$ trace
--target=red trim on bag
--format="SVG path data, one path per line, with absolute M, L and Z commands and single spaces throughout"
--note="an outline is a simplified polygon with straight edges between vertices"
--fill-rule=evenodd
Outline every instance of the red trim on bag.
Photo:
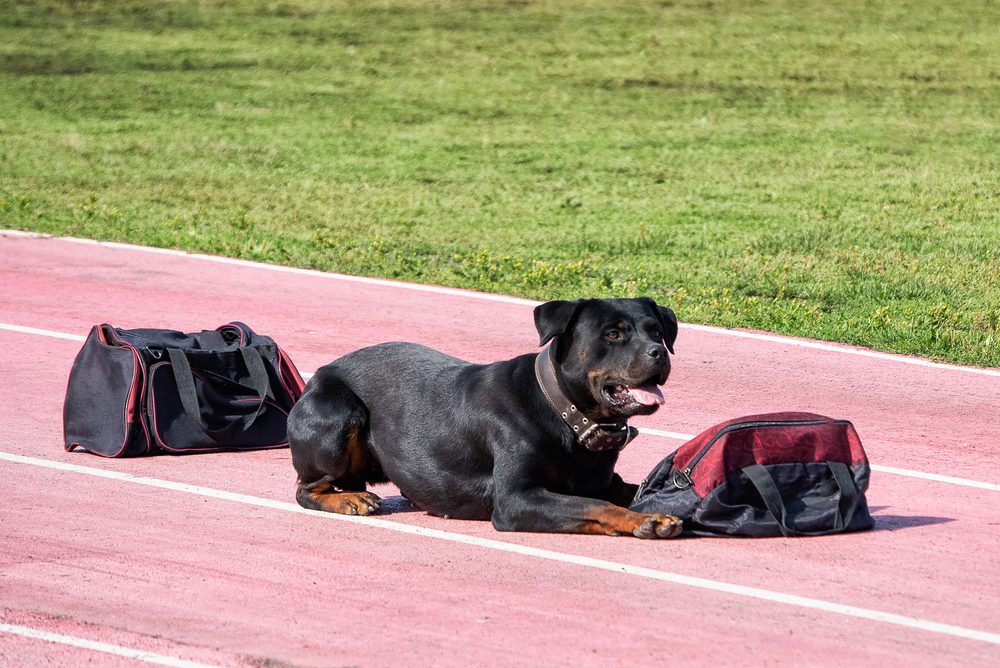
M 126 425 L 130 425 L 138 421 L 144 433 L 146 445 L 145 449 L 146 455 L 152 451 L 152 443 L 149 430 L 143 417 L 141 407 L 145 397 L 146 385 L 145 381 L 146 370 L 143 356 L 136 347 L 120 338 L 110 324 L 101 327 L 107 326 L 116 346 L 128 348 L 133 354 L 135 366 L 133 378 L 126 404 Z M 128 438 L 118 454 L 121 454 L 128 442 Z M 126 433 L 131 430 L 127 426 Z M 136 419 L 128 419 L 132 416 Z
M 855 429 L 849 421 L 837 420 L 817 414 L 798 412 L 782 412 L 737 418 L 712 427 L 680 447 L 674 456 L 673 463 L 675 470 L 687 472 L 696 493 L 703 497 L 725 481 L 728 474 L 755 463 L 763 465 L 836 461 L 852 466 L 867 463 L 867 458 Z M 732 431 L 720 434 L 725 428 L 747 423 L 746 428 L 735 427 Z M 819 424 L 801 424 L 804 422 L 819 422 Z M 768 425 L 760 425 L 755 423 L 779 423 Z M 698 457 L 710 442 L 710 447 Z
M 225 329 L 236 329 L 239 334 L 239 347 L 246 347 L 246 337 L 245 332 L 243 328 L 232 322 L 225 324 L 220 326 L 215 329 L 215 331 L 220 332 Z
M 141 371 L 143 367 L 142 358 L 138 351 L 133 346 L 128 346 L 132 350 L 134 357 L 136 371 L 126 404 L 126 423 L 130 429 L 137 419 L 139 423 L 145 431 L 145 426 L 139 408 L 141 406 L 142 394 L 144 387 L 141 376 Z M 146 429 L 146 436 L 147 444 L 146 451 L 148 454 L 150 447 L 148 433 Z
M 146 417 L 142 408 L 145 404 L 145 400 L 148 386 L 148 370 L 145 366 L 142 355 L 139 355 L 139 362 L 143 377 L 139 380 L 140 388 L 140 392 L 136 409 L 136 414 L 142 427 L 145 437 L 146 445 L 146 454 L 150 454 L 153 450 L 153 441 L 151 437 L 150 427 L 147 423 Z
M 302 396 L 305 387 L 305 383 L 296 367 L 289 356 L 278 346 L 279 360 L 279 374 L 282 384 L 294 403 Z

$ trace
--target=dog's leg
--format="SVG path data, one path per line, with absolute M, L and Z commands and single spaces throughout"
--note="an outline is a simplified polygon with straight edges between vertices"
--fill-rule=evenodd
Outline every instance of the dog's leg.
M 599 498 L 619 506 L 628 507 L 631 505 L 638 490 L 639 484 L 626 483 L 617 473 L 613 473 L 611 483 L 606 492 L 596 496 Z
M 631 535 L 642 538 L 671 538 L 680 534 L 683 528 L 682 520 L 674 516 L 661 514 L 648 514 L 638 513 L 613 504 L 607 504 L 606 507 L 594 508 L 584 512 L 585 521 L 580 530 L 581 533 L 591 533 L 613 535 Z
M 376 512 L 382 503 L 380 498 L 366 490 L 366 482 L 381 482 L 385 480 L 380 465 L 367 445 L 365 436 L 368 420 L 367 410 L 359 398 L 342 382 L 331 374 L 316 379 L 290 413 L 288 424 L 288 434 L 293 464 L 298 474 L 297 501 L 304 508 L 351 515 L 365 515 Z
M 516 531 L 578 533 L 608 535 L 631 535 L 642 538 L 670 538 L 682 533 L 682 520 L 671 515 L 637 513 L 621 506 L 595 499 L 557 494 L 541 488 L 537 488 L 513 494 L 497 495 L 492 518 L 493 526 L 500 531 Z

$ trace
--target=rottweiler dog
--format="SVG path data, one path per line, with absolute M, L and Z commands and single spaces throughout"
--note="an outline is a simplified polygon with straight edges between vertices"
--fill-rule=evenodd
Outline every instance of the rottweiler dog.
M 561 532 L 664 538 L 679 535 L 683 523 L 673 516 L 632 512 L 627 508 L 637 489 L 613 471 L 619 451 L 635 433 L 627 418 L 654 413 L 664 401 L 660 387 L 667 379 L 678 325 L 674 312 L 647 298 L 550 301 L 533 310 L 542 351 L 491 364 L 471 364 L 415 343 L 388 343 L 357 350 L 319 369 L 289 415 L 288 432 L 293 464 L 298 475 L 297 502 L 305 508 L 362 516 L 378 511 L 382 499 L 367 491 L 367 485 L 392 481 L 412 504 L 436 516 L 490 521 L 500 531 Z

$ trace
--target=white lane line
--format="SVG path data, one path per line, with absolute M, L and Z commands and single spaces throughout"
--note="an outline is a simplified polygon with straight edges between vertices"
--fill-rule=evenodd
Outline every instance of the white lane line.
M 695 435 L 661 430 L 643 427 L 638 428 L 640 435 L 650 435 L 665 438 L 686 441 L 695 437 Z
M 837 345 L 818 341 L 764 333 L 730 329 L 725 329 L 703 325 L 681 323 L 683 327 L 691 330 L 757 340 L 830 352 L 840 353 L 931 368 L 964 372 L 1000 378 L 1000 369 L 961 366 L 937 362 L 918 357 L 887 353 L 843 345 Z
M 660 581 L 710 591 L 891 624 L 918 630 L 1000 645 L 1000 633 L 962 627 L 908 616 L 758 588 L 691 576 L 584 556 L 400 523 L 375 517 L 341 515 L 304 509 L 296 504 L 182 483 L 8 453 L 0 452 L 0 460 L 104 478 L 282 511 L 301 513 L 328 520 L 340 521 L 504 552 Z
M 534 300 L 460 289 L 319 271 L 184 251 L 70 237 L 56 237 L 46 234 L 12 230 L 0 230 L 0 236 L 20 238 L 49 238 L 67 242 L 133 251 L 184 257 L 212 262 L 309 276 L 333 280 L 352 282 L 393 288 L 522 305 L 532 307 L 542 303 Z M 882 360 L 945 370 L 1000 377 L 1000 369 L 971 367 L 935 362 L 921 358 L 882 352 L 772 334 L 729 329 L 704 325 L 681 323 L 681 328 L 713 334 L 739 337 Z
M 540 302 L 509 296 L 431 285 L 427 285 L 370 277 L 349 275 L 266 263 L 178 250 L 70 237 L 52 237 L 51 235 L 13 230 L 0 230 L 0 236 L 23 238 L 42 238 L 108 248 L 182 257 L 223 264 L 254 268 L 319 278 L 446 295 L 522 305 L 535 306 Z
M 85 336 L 43 329 L 15 325 L 4 323 L 0 323 L 0 330 L 5 330 L 14 332 L 38 335 L 74 341 L 85 341 Z
M 975 480 L 924 472 L 908 469 L 871 464 L 871 470 L 880 472 L 905 476 L 945 483 L 970 487 L 992 491 L 1000 491 L 1000 484 L 997 484 Z
M 0 633 L 7 633 L 75 647 L 119 656 L 151 664 L 183 668 L 213 668 L 207 664 L 204 664 L 136 649 L 50 632 L 12 624 L 0 623 Z
M 1000 484 L 918 471 L 895 467 L 891 467 L 871 464 L 872 470 L 898 475 L 994 491 L 1000 491 Z M 0 330 L 4 330 L 52 337 L 77 341 L 83 341 L 86 337 L 77 335 L 53 331 L 0 323 Z M 640 433 L 658 437 L 685 441 L 695 437 L 694 435 L 665 431 L 643 427 L 639 429 Z M 307 380 L 313 376 L 314 372 L 299 372 L 303 379 Z

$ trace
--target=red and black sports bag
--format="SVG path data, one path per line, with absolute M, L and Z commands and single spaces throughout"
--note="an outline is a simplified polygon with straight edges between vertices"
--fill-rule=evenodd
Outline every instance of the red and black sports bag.
M 870 475 L 869 463 L 853 425 L 848 421 L 805 412 L 783 412 L 737 418 L 712 427 L 691 440 L 661 462 L 642 483 L 630 507 L 633 511 L 674 515 L 683 519 L 686 533 L 699 535 L 778 536 L 810 536 L 869 529 L 874 525 L 865 497 Z
M 243 323 L 233 322 L 214 329 L 191 333 L 162 329 L 122 329 L 103 324 L 93 327 L 72 367 L 64 407 L 65 448 L 69 451 L 79 448 L 105 457 L 125 457 L 161 453 L 186 453 L 285 447 L 287 415 L 305 386 L 289 356 L 269 337 L 260 335 Z

